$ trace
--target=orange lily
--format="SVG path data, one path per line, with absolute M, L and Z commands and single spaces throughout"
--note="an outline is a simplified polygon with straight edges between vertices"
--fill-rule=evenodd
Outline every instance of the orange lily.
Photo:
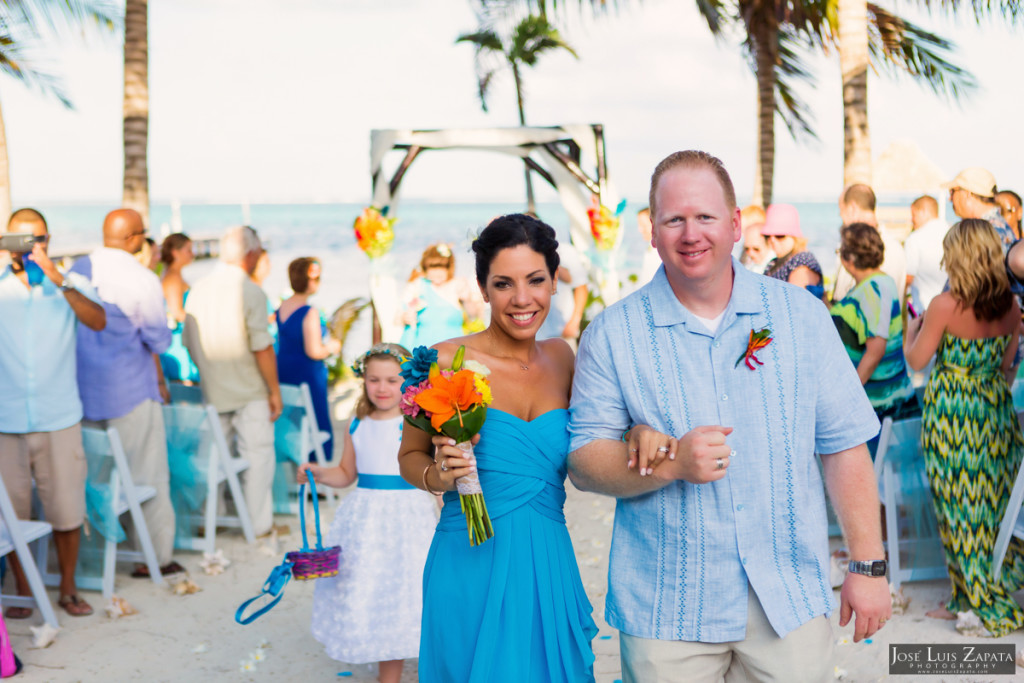
M 432 427 L 440 432 L 442 426 L 457 413 L 461 413 L 474 407 L 481 402 L 481 396 L 476 390 L 474 383 L 475 376 L 473 372 L 466 370 L 458 371 L 450 378 L 444 376 L 434 364 L 429 375 L 430 386 L 415 396 L 416 403 L 429 414 Z

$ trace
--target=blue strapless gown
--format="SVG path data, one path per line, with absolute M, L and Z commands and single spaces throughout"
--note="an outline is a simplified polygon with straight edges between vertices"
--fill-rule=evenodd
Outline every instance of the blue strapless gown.
M 328 460 L 333 460 L 333 429 L 330 417 L 327 386 L 328 372 L 324 361 L 310 358 L 305 351 L 303 329 L 303 321 L 310 307 L 306 305 L 297 309 L 282 323 L 280 319 L 279 311 L 274 313 L 277 325 L 278 339 L 277 364 L 278 378 L 281 383 L 298 385 L 305 382 L 309 385 L 318 429 L 332 435 L 323 445 L 325 455 Z M 316 458 L 310 453 L 310 462 Z M 321 333 L 325 331 L 321 323 Z
M 183 323 L 178 321 L 172 331 L 172 341 L 170 347 L 159 357 L 165 378 L 170 381 L 188 381 L 194 383 L 199 383 L 199 372 L 183 342 Z M 183 305 L 187 300 L 190 289 L 183 296 Z
M 526 683 L 593 681 L 594 656 L 590 642 L 598 631 L 591 617 L 592 608 L 583 588 L 563 512 L 569 439 L 567 430 L 568 410 L 551 410 L 529 422 L 494 408 L 489 409 L 480 442 L 475 448 L 482 488 L 494 529 L 494 538 L 471 548 L 456 492 L 445 493 L 445 503 L 425 565 L 423 614 L 419 662 L 420 681 L 430 683 L 471 682 Z

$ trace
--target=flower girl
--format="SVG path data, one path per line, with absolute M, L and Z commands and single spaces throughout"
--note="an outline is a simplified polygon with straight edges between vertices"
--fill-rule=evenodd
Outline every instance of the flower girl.
M 383 683 L 399 683 L 404 659 L 418 657 L 420 634 L 423 568 L 436 524 L 435 505 L 430 495 L 404 482 L 400 476 L 397 456 L 404 422 L 399 408 L 402 381 L 399 362 L 410 353 L 396 344 L 377 344 L 359 358 L 352 369 L 364 380 L 363 393 L 345 439 L 342 458 L 338 466 L 303 465 L 296 479 L 305 484 L 307 476 L 334 488 L 343 488 L 358 480 L 357 488 L 344 498 L 324 539 L 325 546 L 341 545 L 340 570 L 336 576 L 316 580 L 312 613 L 312 632 L 331 658 L 351 664 L 379 662 L 379 680 Z

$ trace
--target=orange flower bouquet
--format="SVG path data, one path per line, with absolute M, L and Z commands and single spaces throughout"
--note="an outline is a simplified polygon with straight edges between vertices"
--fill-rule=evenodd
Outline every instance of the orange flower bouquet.
M 387 218 L 387 206 L 382 211 L 373 205 L 364 209 L 360 216 L 356 218 L 353 226 L 357 244 L 369 258 L 374 259 L 384 255 L 389 251 L 394 240 L 393 224 L 398 220 L 394 218 Z
M 431 435 L 443 434 L 455 440 L 459 449 L 471 456 L 474 452 L 471 440 L 482 429 L 486 416 L 486 407 L 492 400 L 487 368 L 476 361 L 464 361 L 465 347 L 459 346 L 450 369 L 442 370 L 438 367 L 436 350 L 421 346 L 414 349 L 413 355 L 402 363 L 403 391 L 400 407 L 407 422 Z M 466 516 L 470 545 L 474 546 L 482 543 L 494 535 L 477 472 L 461 477 L 456 481 L 462 513 Z

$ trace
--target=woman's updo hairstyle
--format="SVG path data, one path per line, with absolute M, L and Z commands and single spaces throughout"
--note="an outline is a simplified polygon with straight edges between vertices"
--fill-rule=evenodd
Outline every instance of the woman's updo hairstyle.
M 174 261 L 174 252 L 184 246 L 192 240 L 184 233 L 172 233 L 164 238 L 160 250 L 160 258 L 161 262 L 168 266 L 172 265 Z
M 508 214 L 492 220 L 472 243 L 472 250 L 475 255 L 476 278 L 481 287 L 485 286 L 492 261 L 501 250 L 524 245 L 544 256 L 549 274 L 554 278 L 560 262 L 557 250 L 558 246 L 555 230 L 539 219 L 523 214 Z

